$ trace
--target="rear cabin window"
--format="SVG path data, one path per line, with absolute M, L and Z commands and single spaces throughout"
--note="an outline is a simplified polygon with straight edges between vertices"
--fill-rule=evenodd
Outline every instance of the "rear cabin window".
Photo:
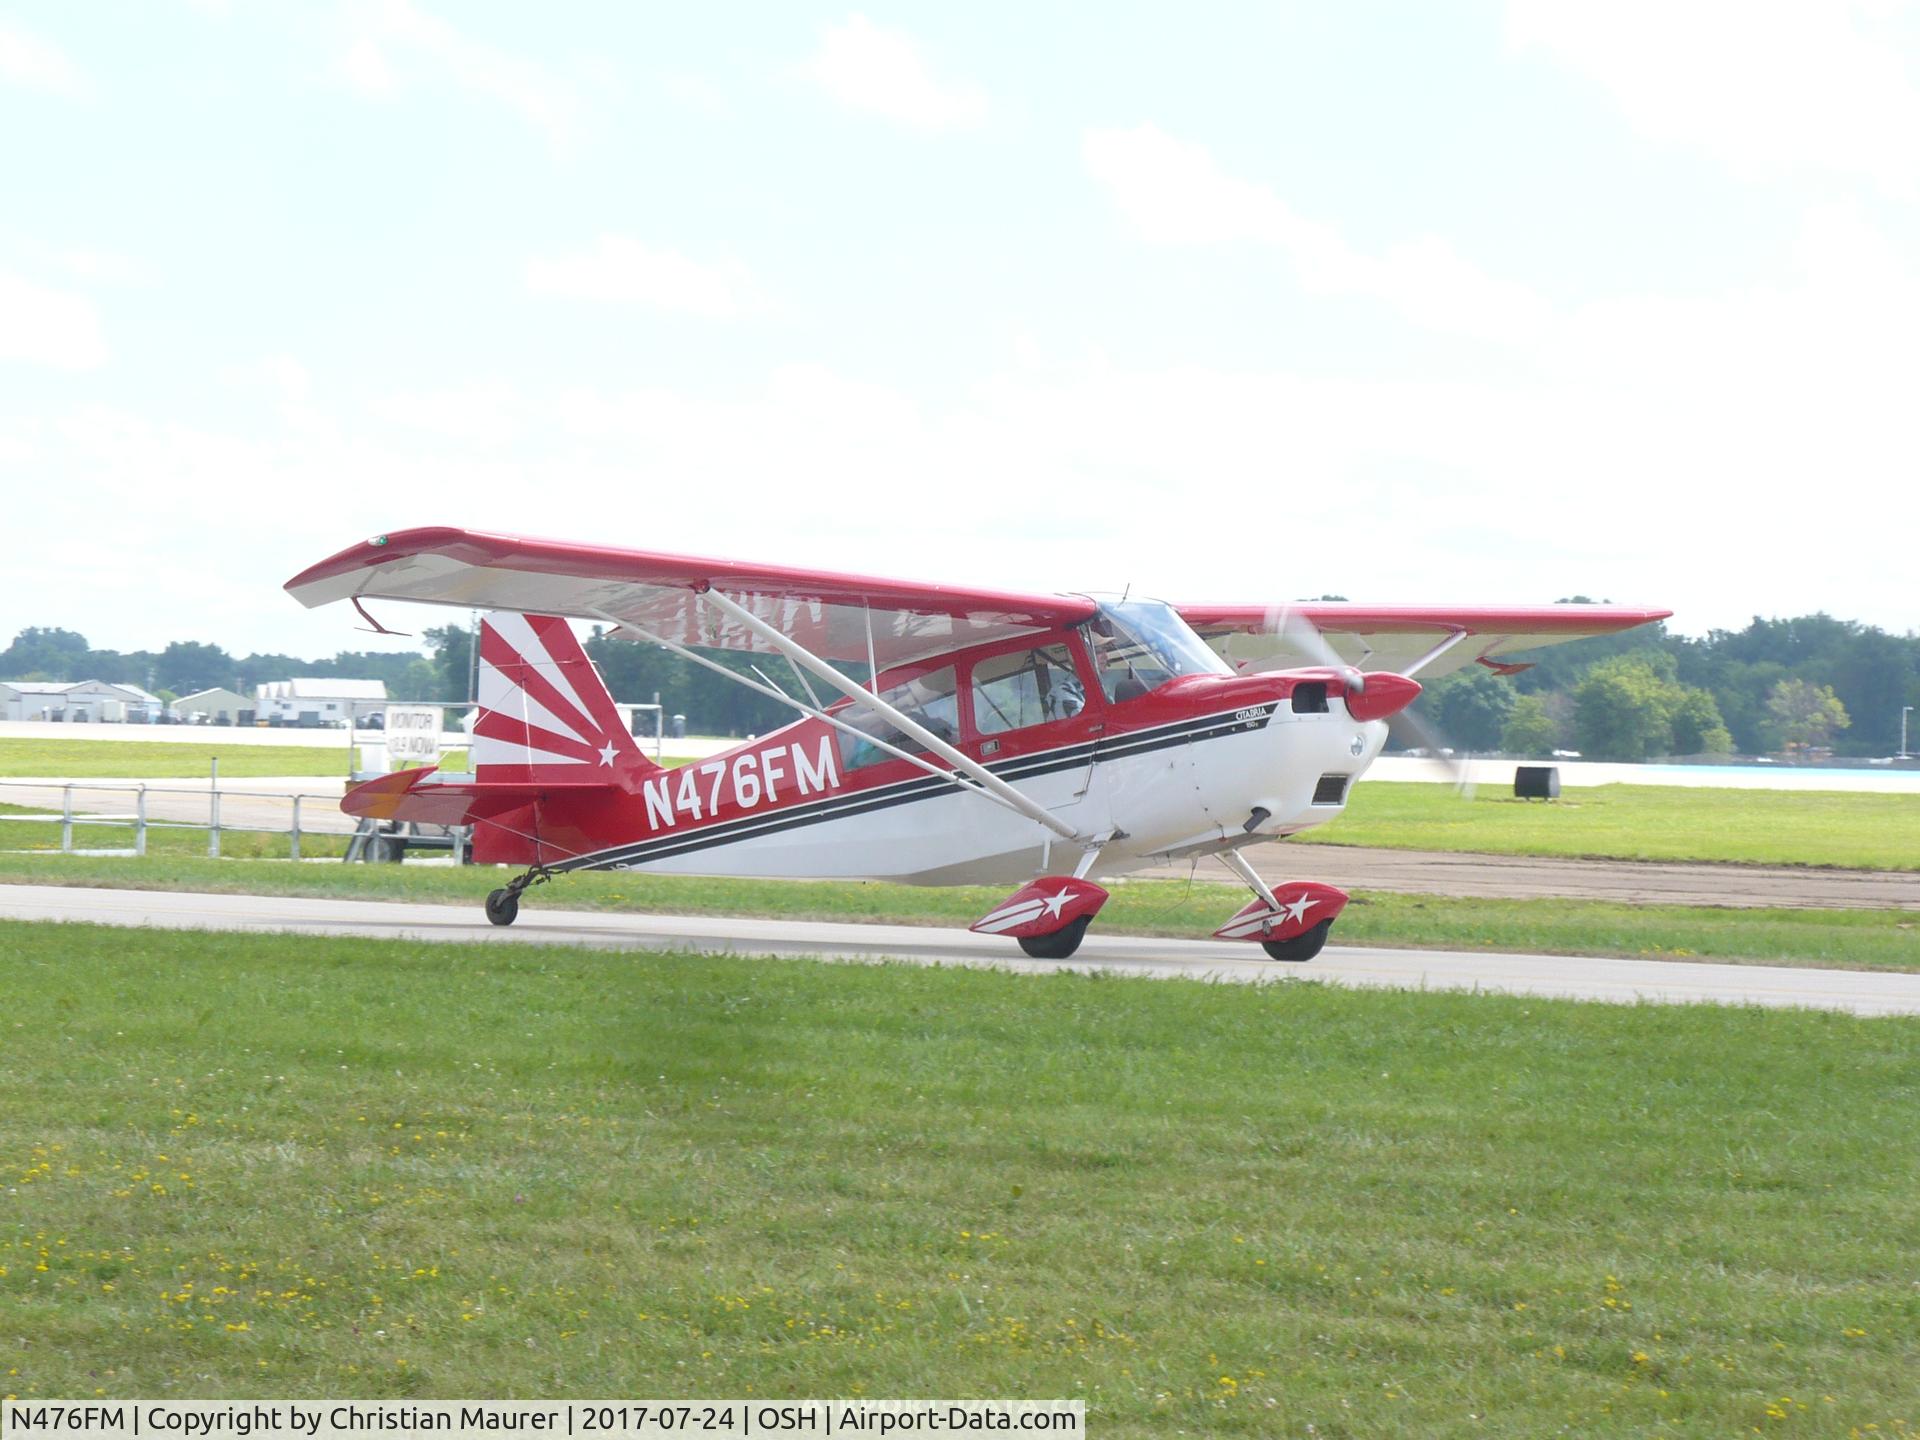
M 956 667 L 947 666 L 882 690 L 880 698 L 943 740 L 953 744 L 959 737 Z M 888 720 L 856 706 L 835 716 L 853 728 L 838 732 L 842 769 L 850 771 L 899 758 L 874 743 L 874 737 L 910 754 L 923 753 L 924 745 L 896 729 Z
M 1062 644 L 1004 654 L 978 663 L 973 668 L 972 698 L 974 725 L 981 735 L 1000 733 L 1078 716 L 1086 704 L 1085 690 L 1077 674 L 1070 650 Z

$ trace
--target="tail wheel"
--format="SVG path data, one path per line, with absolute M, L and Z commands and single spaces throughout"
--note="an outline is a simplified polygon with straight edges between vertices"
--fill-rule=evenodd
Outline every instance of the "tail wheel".
M 494 889 L 487 897 L 484 906 L 487 919 L 496 926 L 507 926 L 512 924 L 517 916 L 519 903 L 518 896 L 507 888 Z
M 1077 950 L 1091 921 L 1092 916 L 1082 916 L 1062 929 L 1044 936 L 1018 937 L 1018 944 L 1027 955 L 1034 958 L 1056 960 L 1069 958 Z
M 1310 960 L 1319 954 L 1325 943 L 1332 921 L 1324 920 L 1300 935 L 1287 940 L 1261 942 L 1263 948 L 1272 960 L 1289 962 L 1302 962 Z

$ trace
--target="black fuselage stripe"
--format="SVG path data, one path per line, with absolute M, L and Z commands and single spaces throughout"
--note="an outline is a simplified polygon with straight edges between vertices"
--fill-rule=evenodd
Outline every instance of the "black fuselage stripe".
M 764 815 L 748 816 L 684 836 L 669 834 L 572 858 L 551 867 L 557 872 L 642 864 L 827 821 L 862 815 L 954 792 L 953 781 L 928 775 L 853 794 L 842 794 Z M 1036 778 L 1100 761 L 1128 758 L 1156 750 L 1259 728 L 1271 717 L 1263 713 L 1260 717 L 1210 716 L 987 765 L 993 774 L 1009 781 Z

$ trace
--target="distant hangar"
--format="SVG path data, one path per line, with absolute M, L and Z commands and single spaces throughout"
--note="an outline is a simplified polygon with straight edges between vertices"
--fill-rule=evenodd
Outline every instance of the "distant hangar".
M 168 708 L 158 697 L 138 686 L 92 680 L 73 682 L 20 681 L 0 682 L 0 718 L 12 721 L 63 721 L 74 723 L 115 722 L 158 723 Z

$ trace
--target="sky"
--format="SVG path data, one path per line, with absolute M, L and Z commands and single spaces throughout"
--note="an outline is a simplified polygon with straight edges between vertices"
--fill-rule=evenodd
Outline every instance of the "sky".
M 311 655 L 414 643 L 367 636 L 345 606 L 306 612 L 279 588 L 304 566 L 371 535 L 428 523 L 1033 591 L 1127 589 L 1178 601 L 1266 602 L 1335 593 L 1370 602 L 1536 604 L 1574 594 L 1669 607 L 1686 634 L 1818 610 L 1903 632 L 1920 626 L 1920 13 L 1913 5 L 1696 1 L 831 7 L 240 0 L 0 1 L 0 632 L 57 624 L 117 650 L 190 640 Z M 393 605 L 375 612 L 401 630 L 445 617 Z

